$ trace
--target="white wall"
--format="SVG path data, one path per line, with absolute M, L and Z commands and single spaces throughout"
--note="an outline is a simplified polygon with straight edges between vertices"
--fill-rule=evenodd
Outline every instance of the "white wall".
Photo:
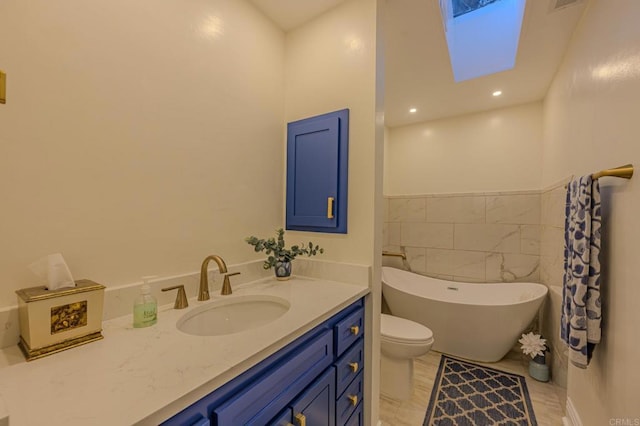
M 543 182 L 545 186 L 568 175 L 582 175 L 628 163 L 640 164 L 640 126 L 638 101 L 640 97 L 640 2 L 633 0 L 592 0 L 574 36 L 563 63 L 554 80 L 544 104 Z M 627 424 L 634 423 L 615 423 L 616 419 L 640 419 L 640 368 L 637 363 L 640 350 L 638 304 L 640 297 L 638 262 L 640 191 L 639 177 L 635 177 L 630 181 L 604 177 L 600 182 L 603 196 L 603 341 L 596 347 L 594 357 L 586 371 L 570 366 L 568 374 L 568 395 L 584 425 Z
M 59 251 L 64 254 L 76 279 L 89 278 L 109 286 L 137 281 L 142 274 L 170 275 L 197 270 L 206 254 L 218 253 L 231 263 L 258 258 L 243 240 L 248 233 L 269 234 L 282 223 L 284 88 L 284 34 L 245 1 L 217 0 L 195 2 L 146 0 L 95 2 L 72 0 L 66 2 L 3 0 L 0 4 L 0 66 L 7 74 L 7 105 L 0 105 L 0 307 L 16 303 L 15 289 L 35 285 L 26 265 L 40 256 Z
M 375 136 L 376 42 L 376 2 L 371 0 L 350 0 L 300 28 L 287 33 L 285 71 L 286 80 L 285 99 L 285 121 L 289 122 L 345 108 L 350 108 L 349 149 L 349 174 L 348 235 L 289 232 L 305 240 L 311 239 L 327 249 L 322 259 L 373 265 L 374 213 L 376 140 Z
M 349 0 L 300 28 L 286 34 L 285 84 L 285 121 L 289 122 L 344 108 L 350 108 L 349 139 L 348 234 L 326 234 L 289 231 L 290 237 L 311 240 L 325 248 L 323 259 L 372 266 L 371 293 L 367 298 L 365 387 L 367 398 L 366 424 L 376 424 L 378 417 L 379 373 L 379 318 L 381 293 L 380 274 L 380 258 L 382 234 L 382 157 L 383 145 L 382 100 L 378 97 L 383 93 L 381 73 L 382 62 L 381 45 L 377 43 L 382 3 L 376 0 Z
M 541 165 L 542 103 L 531 103 L 524 105 L 389 129 L 385 155 L 385 195 L 403 195 L 495 191 L 516 191 L 540 189 Z

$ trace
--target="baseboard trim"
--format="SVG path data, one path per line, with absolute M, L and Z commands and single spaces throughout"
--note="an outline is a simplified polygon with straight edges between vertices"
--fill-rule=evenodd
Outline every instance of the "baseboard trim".
M 568 426 L 584 426 L 577 411 L 570 398 L 567 396 L 566 405 L 566 412 L 567 416 L 563 418 L 563 425 Z

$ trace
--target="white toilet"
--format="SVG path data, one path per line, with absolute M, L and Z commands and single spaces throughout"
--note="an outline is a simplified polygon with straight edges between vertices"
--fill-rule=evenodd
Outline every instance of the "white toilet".
M 381 393 L 390 398 L 401 400 L 409 399 L 412 393 L 413 385 L 413 359 L 427 353 L 433 345 L 434 340 L 432 331 L 425 326 L 409 320 L 381 313 Z

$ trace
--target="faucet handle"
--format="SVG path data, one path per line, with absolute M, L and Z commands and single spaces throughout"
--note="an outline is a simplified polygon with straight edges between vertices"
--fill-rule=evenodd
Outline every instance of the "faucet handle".
M 160 290 L 164 292 L 177 289 L 178 290 L 176 298 L 174 305 L 174 309 L 183 309 L 188 307 L 188 302 L 185 290 L 184 285 L 179 285 L 170 287 Z
M 238 275 L 241 273 L 239 272 L 233 272 L 235 273 L 231 273 L 225 274 L 221 291 L 220 295 L 228 295 L 232 294 L 232 291 L 229 277 L 232 276 Z

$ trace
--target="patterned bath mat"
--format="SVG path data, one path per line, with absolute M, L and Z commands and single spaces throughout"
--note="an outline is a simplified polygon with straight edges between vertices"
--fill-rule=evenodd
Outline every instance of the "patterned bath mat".
M 442 355 L 423 426 L 464 426 L 509 425 L 537 426 L 524 376 L 509 373 Z

